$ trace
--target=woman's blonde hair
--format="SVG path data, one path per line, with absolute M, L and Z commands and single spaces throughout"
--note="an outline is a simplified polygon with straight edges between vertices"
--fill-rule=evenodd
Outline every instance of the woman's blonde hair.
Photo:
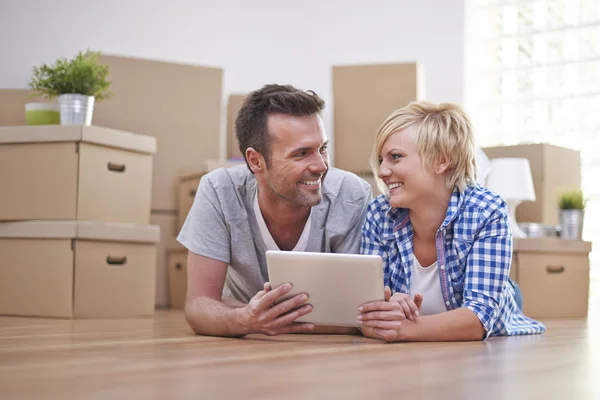
M 405 130 L 409 131 L 415 142 L 418 154 L 422 159 L 424 168 L 431 170 L 441 157 L 447 157 L 450 162 L 448 169 L 449 173 L 446 182 L 448 188 L 458 187 L 462 191 L 467 186 L 473 185 L 476 181 L 476 164 L 475 143 L 470 120 L 462 108 L 456 104 L 450 103 L 435 104 L 427 101 L 412 102 L 406 106 L 393 112 L 382 124 L 377 132 L 376 139 L 371 158 L 371 167 L 379 189 L 382 193 L 387 194 L 388 190 L 382 180 L 378 178 L 380 152 L 387 138 L 394 133 Z

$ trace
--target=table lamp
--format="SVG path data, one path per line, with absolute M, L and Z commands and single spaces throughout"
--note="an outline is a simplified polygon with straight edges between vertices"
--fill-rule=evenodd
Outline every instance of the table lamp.
M 516 209 L 522 201 L 535 201 L 536 197 L 533 182 L 529 161 L 527 158 L 496 158 L 490 160 L 490 169 L 486 184 L 487 188 L 498 194 L 506 201 L 509 213 L 509 224 L 514 237 L 522 238 L 527 236 L 519 227 L 516 220 Z

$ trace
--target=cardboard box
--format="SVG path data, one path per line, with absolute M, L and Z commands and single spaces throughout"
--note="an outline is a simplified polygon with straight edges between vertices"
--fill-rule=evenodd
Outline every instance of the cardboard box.
M 227 158 L 243 158 L 243 154 L 240 151 L 235 129 L 235 122 L 238 112 L 241 107 L 246 96 L 245 94 L 233 94 L 229 96 L 227 108 Z
M 2 192 L 0 199 L 0 220 L 92 220 L 144 224 L 148 224 L 150 213 L 150 199 L 152 179 L 152 156 L 156 150 L 156 138 L 94 126 L 45 125 L 47 126 L 0 127 L 0 185 Z
M 94 124 L 146 134 L 156 138 L 159 150 L 153 160 L 154 164 L 151 208 L 155 210 L 172 211 L 176 210 L 176 188 L 178 181 L 178 172 L 181 167 L 219 157 L 222 97 L 222 69 L 218 68 L 179 64 L 138 58 L 101 55 L 100 61 L 109 65 L 112 97 L 95 105 Z
M 157 307 L 165 308 L 169 306 L 168 266 L 167 263 L 167 250 L 168 244 L 178 235 L 178 229 L 176 228 L 177 218 L 177 214 L 158 213 L 154 211 L 151 216 L 150 220 L 152 225 L 160 226 L 160 239 L 157 244 L 156 261 L 156 282 L 155 303 Z
M 333 66 L 334 132 L 335 136 L 334 145 L 334 165 L 339 168 L 358 173 L 369 172 L 369 160 L 378 128 L 393 111 L 403 107 L 412 101 L 421 100 L 425 98 L 425 83 L 423 66 L 417 63 L 344 66 Z
M 226 160 L 212 159 L 206 161 L 203 165 L 199 164 L 186 167 L 181 169 L 179 173 L 179 180 L 177 192 L 177 212 L 178 216 L 177 229 L 181 229 L 193 204 L 200 181 L 203 175 L 217 168 L 228 168 L 240 165 L 245 164 L 245 160 Z
M 29 221 L 0 223 L 0 315 L 77 318 L 151 316 L 154 312 L 156 244 L 159 234 L 158 227 L 146 225 L 117 224 L 83 221 Z
M 205 164 L 203 165 L 196 165 L 181 169 L 179 175 L 179 181 L 177 189 L 177 199 L 178 203 L 177 214 L 177 233 L 182 228 L 186 218 L 193 203 L 195 198 L 201 177 L 208 172 Z
M 371 186 L 372 190 L 372 194 L 374 198 L 382 194 L 377 186 L 377 183 L 375 178 L 372 173 L 364 173 L 362 174 L 357 174 L 358 176 L 368 182 Z
M 188 253 L 187 249 L 174 239 L 167 246 L 168 273 L 169 285 L 169 299 L 170 307 L 176 309 L 182 309 L 185 307 L 185 303 L 187 291 L 187 261 Z
M 520 204 L 516 210 L 516 218 L 518 222 L 529 222 L 559 225 L 559 213 L 557 196 L 561 191 L 581 188 L 581 159 L 578 151 L 548 144 L 527 144 L 508 146 L 489 147 L 482 149 L 490 159 L 508 157 L 525 158 L 529 160 L 536 197 L 535 202 L 527 201 Z
M 555 238 L 525 238 L 514 240 L 513 253 L 513 262 L 511 268 L 511 275 L 519 285 L 523 294 L 523 310 L 526 315 L 535 318 L 581 318 L 587 316 L 589 298 L 589 253 L 591 249 L 591 242 L 566 240 Z
M 0 126 L 22 126 L 27 124 L 26 119 L 26 115 L 25 104 L 30 103 L 40 102 L 47 103 L 56 103 L 56 100 L 51 100 L 41 97 L 33 95 L 34 91 L 27 89 L 0 89 Z

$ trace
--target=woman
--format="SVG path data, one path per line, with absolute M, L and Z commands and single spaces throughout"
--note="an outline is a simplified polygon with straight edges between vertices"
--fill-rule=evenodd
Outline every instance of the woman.
M 357 317 L 364 335 L 389 341 L 442 341 L 481 340 L 493 336 L 543 333 L 545 325 L 525 316 L 516 301 L 515 284 L 508 278 L 512 256 L 512 236 L 509 228 L 507 205 L 498 195 L 477 184 L 474 139 L 469 119 L 459 106 L 451 104 L 434 105 L 428 102 L 414 102 L 390 115 L 378 130 L 371 163 L 381 194 L 371 202 L 362 232 L 361 253 L 379 255 L 383 258 L 385 284 L 392 290 L 386 292 L 386 301 L 368 303 L 362 306 Z

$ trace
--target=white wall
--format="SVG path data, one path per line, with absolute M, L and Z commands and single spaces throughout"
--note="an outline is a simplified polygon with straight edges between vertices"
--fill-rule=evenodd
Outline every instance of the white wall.
M 26 88 L 32 66 L 44 62 L 50 63 L 59 57 L 70 57 L 78 51 L 89 48 L 107 53 L 224 67 L 224 102 L 228 93 L 249 91 L 267 83 L 290 83 L 305 89 L 313 89 L 331 105 L 331 66 L 341 64 L 419 61 L 425 66 L 428 99 L 435 101 L 463 101 L 464 0 L 212 0 L 59 0 L 51 1 L 29 0 L 0 0 L 0 88 Z M 333 140 L 332 111 L 330 106 L 324 114 L 326 129 Z

